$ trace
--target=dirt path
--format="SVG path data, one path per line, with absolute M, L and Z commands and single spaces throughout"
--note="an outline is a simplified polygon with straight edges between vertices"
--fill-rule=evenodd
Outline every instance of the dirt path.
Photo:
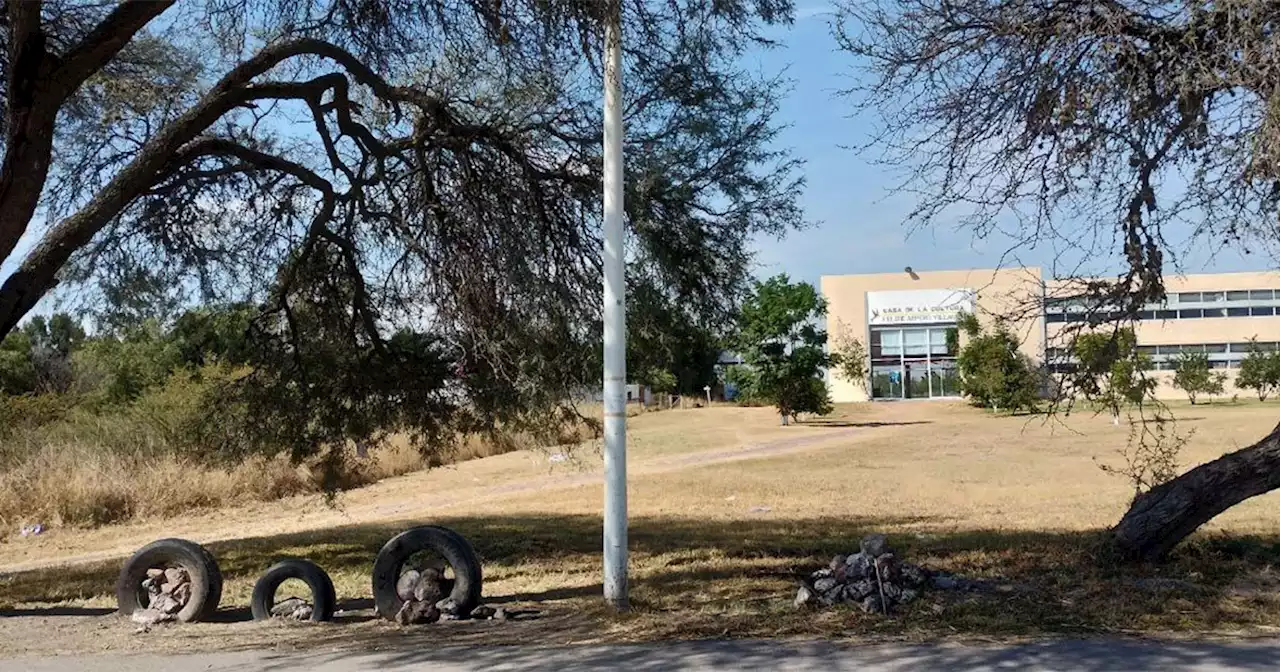
M 47 538 L 14 541 L 1 545 L 0 575 L 47 567 L 89 563 L 124 557 L 142 545 L 158 537 L 179 536 L 207 544 L 252 536 L 306 532 L 340 526 L 428 516 L 482 503 L 596 483 L 600 477 L 598 465 L 584 465 L 576 471 L 513 480 L 492 485 L 481 485 L 441 490 L 431 484 L 435 471 L 421 472 L 384 481 L 344 496 L 338 508 L 326 506 L 312 498 L 301 498 L 177 518 L 124 525 L 111 529 L 80 533 L 51 533 Z M 895 423 L 892 418 L 878 417 L 878 423 L 797 427 L 787 431 L 804 434 L 722 449 L 662 455 L 632 462 L 628 469 L 632 477 L 672 472 L 712 464 L 757 459 L 821 448 L 833 443 L 865 440 L 906 429 L 908 425 Z M 460 470 L 472 463 L 462 463 Z

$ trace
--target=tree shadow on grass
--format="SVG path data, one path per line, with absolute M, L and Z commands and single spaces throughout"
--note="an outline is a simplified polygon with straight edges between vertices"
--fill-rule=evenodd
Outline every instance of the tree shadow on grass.
M 228 583 L 250 584 L 273 563 L 287 557 L 308 557 L 331 573 L 360 579 L 348 585 L 363 585 L 376 553 L 389 538 L 413 525 L 429 523 L 451 526 L 472 541 L 485 566 L 488 603 L 533 605 L 581 620 L 598 638 L 606 630 L 634 639 L 792 637 L 997 637 L 1217 630 L 1280 624 L 1280 581 L 1268 569 L 1280 561 L 1280 537 L 1201 535 L 1180 549 L 1171 562 L 1162 566 L 1120 567 L 1103 564 L 1097 553 L 1102 531 L 1068 532 L 987 530 L 931 531 L 949 521 L 913 517 L 705 520 L 677 517 L 646 517 L 631 520 L 632 592 L 635 611 L 620 622 L 599 610 L 600 519 L 589 515 L 540 515 L 459 517 L 340 527 L 321 531 L 260 537 L 210 544 Z M 814 614 L 790 608 L 797 580 L 837 555 L 856 551 L 860 536 L 873 531 L 886 532 L 904 560 L 989 581 L 998 589 L 987 593 L 931 592 L 887 620 L 843 609 Z M 0 616 L 47 615 L 101 615 L 105 611 L 28 607 L 110 595 L 120 561 L 16 573 L 0 579 L 0 605 L 22 607 L 0 612 Z M 342 638 L 382 637 L 379 630 L 329 630 L 330 644 L 343 645 Z M 248 619 L 244 604 L 227 604 L 219 617 L 222 622 Z M 367 595 L 345 595 L 348 612 L 370 609 Z M 371 620 L 372 612 L 347 615 L 347 621 Z M 1246 595 L 1238 589 L 1243 581 L 1254 588 Z

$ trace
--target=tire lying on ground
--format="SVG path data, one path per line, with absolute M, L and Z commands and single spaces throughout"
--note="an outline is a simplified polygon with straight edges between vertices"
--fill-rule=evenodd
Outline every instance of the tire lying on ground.
M 372 586 L 377 613 L 385 619 L 393 620 L 404 603 L 397 591 L 397 583 L 404 565 L 414 554 L 424 551 L 432 551 L 443 557 L 453 570 L 454 581 L 450 597 L 457 606 L 458 615 L 467 616 L 481 602 L 482 574 L 479 560 L 472 546 L 463 536 L 452 530 L 438 526 L 423 526 L 407 530 L 389 540 L 379 552 L 373 567 Z
M 119 612 L 127 616 L 146 607 L 149 599 L 142 583 L 147 577 L 148 570 L 155 568 L 181 567 L 187 572 L 191 585 L 191 595 L 182 609 L 175 614 L 177 620 L 183 622 L 195 622 L 211 618 L 217 610 L 222 592 L 222 576 L 214 556 L 201 545 L 182 539 L 170 538 L 153 542 L 139 549 L 124 563 L 115 586 Z
M 287 559 L 272 566 L 256 583 L 254 587 L 251 602 L 252 615 L 255 620 L 266 620 L 272 616 L 272 609 L 275 604 L 275 595 L 280 585 L 288 579 L 300 579 L 310 587 L 312 611 L 309 620 L 317 622 L 329 621 L 333 618 L 336 602 L 334 586 L 328 574 L 320 567 L 311 561 L 303 559 Z

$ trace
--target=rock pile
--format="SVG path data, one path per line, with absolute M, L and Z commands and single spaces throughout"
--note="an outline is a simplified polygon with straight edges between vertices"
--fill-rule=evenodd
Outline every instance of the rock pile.
M 148 595 L 147 608 L 135 611 L 131 617 L 134 622 L 147 626 L 176 619 L 176 614 L 184 608 L 192 596 L 192 586 L 189 574 L 185 569 L 178 567 L 172 568 L 155 568 L 147 570 L 147 577 L 140 584 Z
M 290 597 L 273 605 L 270 612 L 273 617 L 303 621 L 309 620 L 312 616 L 314 611 L 314 606 L 306 600 L 296 597 Z
M 847 556 L 835 556 L 827 568 L 816 571 L 801 586 L 795 599 L 797 608 L 808 605 L 829 606 L 840 604 L 855 604 L 868 613 L 887 613 L 894 605 L 910 603 L 931 580 L 931 572 L 921 567 L 900 561 L 889 546 L 885 535 L 873 534 L 862 538 L 859 551 Z
M 455 620 L 469 616 L 460 612 L 458 605 L 448 596 L 453 590 L 453 581 L 445 577 L 442 571 L 432 568 L 428 568 L 421 570 L 410 570 L 401 575 L 397 583 L 397 594 L 404 603 L 394 619 L 401 625 L 432 623 L 441 620 Z

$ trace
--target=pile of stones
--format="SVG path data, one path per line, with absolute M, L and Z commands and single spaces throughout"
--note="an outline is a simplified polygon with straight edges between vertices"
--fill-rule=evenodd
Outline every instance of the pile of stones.
M 794 602 L 797 607 L 845 604 L 857 605 L 867 613 L 888 613 L 892 607 L 912 602 L 924 588 L 940 579 L 954 581 L 951 577 L 934 573 L 922 567 L 901 561 L 889 546 L 886 537 L 880 534 L 872 534 L 861 539 L 859 551 L 850 555 L 834 557 L 828 567 L 814 572 L 802 583 Z
M 477 606 L 468 613 L 463 613 L 458 604 L 448 596 L 452 593 L 454 582 L 437 569 L 407 570 L 397 582 L 397 594 L 404 603 L 395 617 L 396 623 L 403 626 L 455 620 L 495 620 L 504 621 L 533 616 L 537 613 L 526 610 L 510 611 L 504 608 L 485 605 Z
M 177 613 L 184 608 L 191 597 L 193 587 L 188 572 L 181 567 L 149 569 L 141 585 L 148 595 L 147 608 L 135 611 L 132 615 L 132 620 L 145 626 L 175 620 Z
M 270 611 L 272 617 L 288 620 L 306 621 L 310 619 L 314 612 L 314 606 L 305 599 L 296 597 L 290 597 L 273 605 Z

